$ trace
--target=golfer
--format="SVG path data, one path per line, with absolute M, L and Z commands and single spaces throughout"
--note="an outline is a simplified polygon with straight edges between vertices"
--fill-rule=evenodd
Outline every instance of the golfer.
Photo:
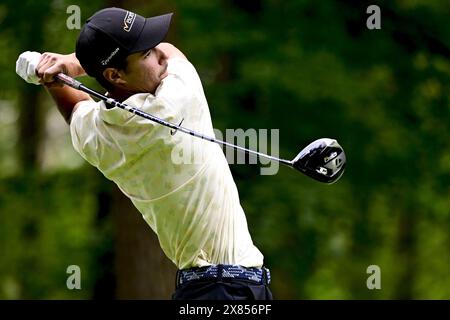
M 75 54 L 63 55 L 51 53 L 24 52 L 17 60 L 16 71 L 27 82 L 44 85 L 54 100 L 62 115 L 69 124 L 73 147 L 83 158 L 102 172 L 105 177 L 115 182 L 124 194 L 131 200 L 158 237 L 162 250 L 178 269 L 173 299 L 267 300 L 273 298 L 269 288 L 270 272 L 263 265 L 263 256 L 253 243 L 249 233 L 246 218 L 240 203 L 238 192 L 222 149 L 217 144 L 201 141 L 201 148 L 194 148 L 196 161 L 176 161 L 184 150 L 192 150 L 194 136 L 182 134 L 103 102 L 95 102 L 87 94 L 56 82 L 54 76 L 61 72 L 73 77 L 88 75 L 95 78 L 107 91 L 107 96 L 173 123 L 181 123 L 188 128 L 214 136 L 211 117 L 200 79 L 194 67 L 179 50 L 169 43 L 163 43 L 171 22 L 172 14 L 145 18 L 133 12 L 117 8 L 108 8 L 99 11 L 86 21 L 79 35 Z

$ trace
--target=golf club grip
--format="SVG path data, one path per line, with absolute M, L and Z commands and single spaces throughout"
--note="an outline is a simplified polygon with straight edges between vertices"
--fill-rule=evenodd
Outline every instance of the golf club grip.
M 61 82 L 75 89 L 79 90 L 81 85 L 81 83 L 73 78 L 65 74 L 61 73 L 60 73 L 56 75 L 56 79 L 60 82 Z

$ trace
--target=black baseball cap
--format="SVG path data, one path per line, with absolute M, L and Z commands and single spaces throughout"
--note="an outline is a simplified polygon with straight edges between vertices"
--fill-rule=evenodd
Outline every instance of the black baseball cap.
M 168 31 L 173 13 L 166 14 L 149 18 L 145 18 L 133 12 L 118 8 L 113 7 L 100 10 L 88 19 L 82 28 L 78 37 L 76 45 L 76 56 L 81 65 L 88 75 L 95 77 L 101 74 L 103 70 L 113 63 L 125 59 L 130 54 L 150 49 L 156 46 L 163 41 Z

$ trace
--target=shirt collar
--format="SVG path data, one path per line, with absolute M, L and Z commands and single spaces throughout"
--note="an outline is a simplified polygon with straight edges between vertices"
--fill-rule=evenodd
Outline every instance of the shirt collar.
M 118 107 L 110 108 L 108 109 L 104 101 L 100 101 L 100 117 L 106 122 L 112 124 L 122 124 L 129 120 L 132 117 L 136 115 L 128 111 L 122 109 Z M 141 109 L 146 100 L 150 97 L 154 97 L 151 93 L 140 93 L 129 97 L 123 103 L 136 108 Z

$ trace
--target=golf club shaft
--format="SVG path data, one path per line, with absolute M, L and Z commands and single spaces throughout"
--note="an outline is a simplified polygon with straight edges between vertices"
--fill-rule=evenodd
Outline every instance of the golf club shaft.
M 242 147 L 204 135 L 178 125 L 174 124 L 130 106 L 107 97 L 85 86 L 80 82 L 62 73 L 55 76 L 61 82 L 75 89 L 80 90 L 105 102 L 115 107 L 118 107 L 132 113 L 157 123 L 175 130 L 184 132 L 185 133 L 208 141 L 227 146 L 246 153 L 255 155 L 279 162 L 292 167 L 292 161 L 278 158 Z

